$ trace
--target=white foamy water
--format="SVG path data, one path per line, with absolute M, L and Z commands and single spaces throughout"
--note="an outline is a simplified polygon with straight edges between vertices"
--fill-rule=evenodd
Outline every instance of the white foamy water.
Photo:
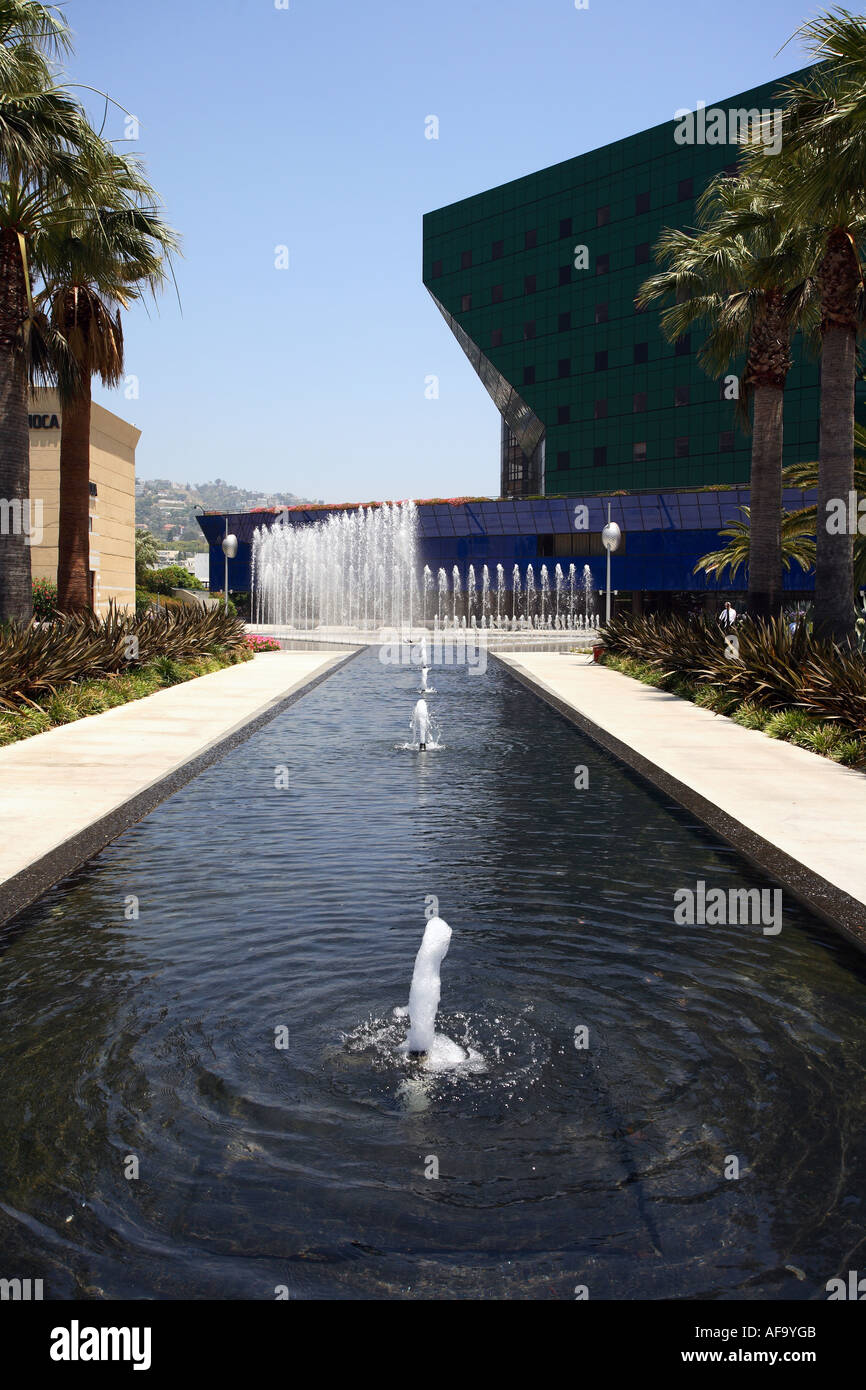
M 411 626 L 424 597 L 418 593 L 417 506 L 411 501 L 337 513 L 313 524 L 292 524 L 288 517 L 270 526 L 256 528 L 252 546 L 252 582 L 256 622 L 306 629 L 318 626 L 375 628 Z
M 429 742 L 430 728 L 430 716 L 426 700 L 420 698 L 416 703 L 410 721 L 410 728 L 412 732 L 414 742 L 419 745 L 425 745 Z
M 410 990 L 409 1003 L 410 1028 L 406 1043 L 409 1052 L 428 1053 L 433 1046 L 436 1014 L 439 1006 L 441 991 L 440 967 L 449 947 L 452 933 L 450 926 L 438 916 L 427 921 L 422 942 L 416 957 Z
M 441 964 L 449 948 L 452 932 L 450 927 L 441 917 L 433 917 L 427 921 L 423 938 L 415 960 L 408 1004 L 409 1032 L 400 1052 L 419 1055 L 424 1071 L 438 1073 L 460 1069 L 484 1070 L 484 1061 L 480 1054 L 453 1041 L 434 1030 L 441 993 Z M 394 1010 L 395 1016 L 403 1016 L 404 1010 Z

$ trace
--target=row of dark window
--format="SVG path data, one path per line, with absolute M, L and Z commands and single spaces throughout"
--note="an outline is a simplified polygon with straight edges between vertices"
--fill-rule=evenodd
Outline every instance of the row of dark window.
M 688 405 L 690 401 L 690 386 L 682 385 L 674 387 L 674 402 L 676 406 Z M 647 362 L 646 351 L 647 343 L 634 344 L 634 363 L 639 364 Z M 559 359 L 557 369 L 558 378 L 569 377 L 571 373 L 571 359 Z M 607 370 L 608 365 L 608 354 L 606 350 L 595 354 L 595 371 Z M 532 363 L 523 367 L 523 381 L 525 385 L 534 384 L 536 380 L 535 367 Z M 596 401 L 596 412 L 603 405 L 606 415 L 606 401 Z M 646 400 L 646 392 L 635 396 L 635 401 L 641 399 Z M 603 418 L 596 413 L 596 418 Z
M 691 351 L 691 334 L 685 334 L 675 341 L 675 356 L 688 356 Z M 648 342 L 643 341 L 634 345 L 634 364 L 648 363 Z M 571 331 L 572 326 L 571 313 L 567 311 L 558 315 L 557 332 Z M 523 326 L 523 340 L 528 341 L 536 338 L 537 321 L 526 321 Z M 595 370 L 606 370 L 608 366 L 608 354 L 606 349 L 595 354 Z M 595 320 L 597 324 L 608 322 L 608 304 L 596 305 Z M 503 330 L 495 327 L 491 332 L 491 348 L 503 346 Z
M 633 344 L 633 364 L 640 365 L 648 363 L 648 341 L 642 341 Z M 607 371 L 609 366 L 609 352 L 605 349 L 596 352 L 594 356 L 594 371 Z M 675 342 L 675 356 L 687 356 L 691 350 L 690 334 L 686 334 Z
M 645 391 L 633 394 L 633 414 L 644 413 L 648 410 L 648 395 Z M 561 404 L 557 408 L 556 424 L 560 426 L 572 424 L 571 409 L 571 404 Z M 608 403 L 606 399 L 602 399 L 594 401 L 594 420 L 603 420 L 608 418 Z M 675 399 L 675 405 L 688 404 L 688 388 L 676 388 L 675 397 L 680 391 L 685 390 L 686 399 Z M 720 437 L 730 438 L 732 442 L 725 449 L 733 449 L 734 433 L 725 431 Z
M 571 373 L 571 363 L 570 359 L 559 359 L 557 365 L 557 377 L 561 379 L 570 377 Z M 536 378 L 536 370 L 534 365 L 525 365 L 523 369 L 523 385 L 530 385 L 535 384 Z
M 674 439 L 674 458 L 689 458 L 690 450 L 690 441 L 688 436 L 681 436 Z M 722 431 L 718 437 L 718 452 L 733 452 L 735 445 L 734 431 Z M 608 459 L 608 449 L 606 445 L 593 447 L 593 465 L 597 467 L 606 466 Z M 556 453 L 556 468 L 559 471 L 571 469 L 571 453 L 567 449 Z M 647 443 L 642 441 L 634 444 L 632 462 L 639 463 L 647 461 Z
M 650 259 L 650 242 L 639 243 L 635 248 L 635 264 L 647 264 Z M 596 258 L 595 275 L 607 275 L 610 270 L 610 254 L 601 252 Z M 524 277 L 523 293 L 527 295 L 538 293 L 538 275 L 529 274 Z M 562 287 L 572 283 L 572 265 L 565 265 L 558 268 L 558 286 Z M 504 284 L 498 283 L 491 287 L 491 303 L 503 302 L 504 297 Z M 473 296 L 470 291 L 461 295 L 461 312 L 470 312 L 473 305 Z
M 686 386 L 676 386 L 674 390 L 674 406 L 688 405 L 690 401 L 690 388 Z M 639 392 L 633 394 L 633 413 L 642 413 L 647 410 L 648 392 Z M 608 400 L 603 398 L 594 401 L 594 419 L 606 419 L 608 415 Z
M 539 534 L 537 538 L 539 557 L 600 556 L 606 554 L 600 531 L 572 531 L 565 533 Z M 627 533 L 622 530 L 616 554 L 620 556 L 627 551 L 628 543 Z
M 677 196 L 678 202 L 693 198 L 693 179 L 688 177 L 679 181 Z M 635 195 L 635 216 L 650 212 L 650 192 L 646 191 Z M 610 224 L 611 205 L 601 205 L 596 210 L 596 228 Z M 574 236 L 572 216 L 560 219 L 559 230 L 559 238 Z M 524 251 L 537 248 L 537 228 L 525 230 L 524 237 Z M 492 242 L 491 258 L 495 260 L 504 257 L 504 239 Z M 473 254 L 471 250 L 464 250 L 461 254 L 461 270 L 471 269 L 473 264 Z M 435 260 L 431 268 L 431 278 L 439 278 L 443 272 L 441 260 Z M 646 248 L 648 254 L 649 244 L 645 243 Z

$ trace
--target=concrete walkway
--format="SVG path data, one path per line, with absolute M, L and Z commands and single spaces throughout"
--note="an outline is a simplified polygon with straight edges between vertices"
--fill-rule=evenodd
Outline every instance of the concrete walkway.
M 355 653 L 283 652 L 257 655 L 254 659 L 158 692 L 150 696 L 0 748 L 0 925 L 188 781 Z
M 577 655 L 521 653 L 496 657 L 516 676 L 596 740 L 701 819 L 758 866 L 780 880 L 794 895 L 865 950 L 866 944 L 866 776 L 790 744 L 773 739 Z

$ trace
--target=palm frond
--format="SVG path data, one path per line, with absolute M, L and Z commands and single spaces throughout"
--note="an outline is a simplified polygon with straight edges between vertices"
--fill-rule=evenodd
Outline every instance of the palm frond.
M 701 557 L 694 567 L 693 573 L 702 573 L 721 580 L 726 570 L 730 570 L 730 580 L 734 580 L 739 572 L 748 568 L 750 548 L 750 507 L 744 506 L 739 509 L 745 519 L 733 521 L 719 532 L 720 537 L 728 537 L 725 545 Z M 815 509 L 802 509 L 794 512 L 783 511 L 781 525 L 781 552 L 783 569 L 789 570 L 794 563 L 807 573 L 815 566 Z

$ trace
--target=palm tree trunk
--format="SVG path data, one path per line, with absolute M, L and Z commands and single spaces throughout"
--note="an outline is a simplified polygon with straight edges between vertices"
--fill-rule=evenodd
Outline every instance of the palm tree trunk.
M 783 422 L 784 391 L 779 386 L 755 383 L 750 493 L 749 561 L 748 611 L 752 616 L 767 619 L 777 617 L 781 609 L 782 583 L 781 538 Z
M 58 574 L 58 607 L 63 613 L 90 608 L 89 551 L 91 380 L 85 373 L 79 397 L 63 406 L 61 427 Z
M 843 502 L 846 509 L 854 483 L 854 445 L 853 438 L 856 368 L 856 298 L 861 282 L 859 262 L 848 232 L 838 228 L 831 232 L 818 274 L 822 311 L 821 412 L 816 542 L 815 633 L 845 644 L 854 636 L 853 536 L 846 531 L 834 535 L 828 528 L 828 504 Z
M 26 292 L 23 267 L 15 229 L 5 229 L 0 235 L 0 622 L 15 619 L 26 623 L 32 615 L 31 562 L 29 540 L 30 505 L 29 492 L 30 470 L 27 372 L 20 348 L 20 332 L 26 311 Z

